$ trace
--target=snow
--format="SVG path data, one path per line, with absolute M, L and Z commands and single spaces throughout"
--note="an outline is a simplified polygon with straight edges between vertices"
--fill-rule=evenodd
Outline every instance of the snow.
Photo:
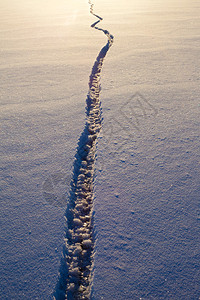
M 199 92 L 199 1 L 160 1 L 137 0 L 115 1 L 95 0 L 94 11 L 104 19 L 100 25 L 114 35 L 114 43 L 106 57 L 101 75 L 101 102 L 103 121 L 96 152 L 94 196 L 94 231 L 95 244 L 92 298 L 96 300 L 107 299 L 199 299 L 200 291 L 198 284 L 199 272 Z M 1 142 L 2 153 L 1 252 L 1 299 L 52 299 L 56 287 L 64 243 L 65 225 L 64 218 L 78 140 L 85 126 L 85 101 L 87 96 L 89 76 L 96 57 L 106 41 L 104 34 L 89 27 L 96 19 L 90 15 L 88 1 L 39 1 L 9 1 L 0 2 L 0 16 L 1 56 L 0 61 L 1 83 L 1 120 L 2 125 Z M 85 248 L 91 247 L 90 235 L 80 229 L 79 234 L 84 236 Z M 80 246 L 73 250 L 75 258 L 79 256 Z M 76 208 L 83 212 L 85 206 L 81 203 Z M 80 219 L 73 219 L 77 226 L 81 226 Z M 84 178 L 80 174 L 78 178 L 82 186 Z M 73 292 L 75 285 L 71 283 L 69 289 Z M 93 177 L 93 170 L 86 174 Z M 83 161 L 82 168 L 87 168 Z M 74 275 L 77 270 L 73 268 Z
M 179 7 L 179 2 L 171 3 L 164 7 L 157 0 L 156 6 L 135 11 L 125 8 L 117 18 L 111 15 L 107 23 L 115 24 L 106 26 L 115 36 L 115 44 L 105 65 L 102 81 L 103 90 L 102 95 L 104 123 L 98 144 L 97 161 L 97 172 L 95 188 L 95 222 L 96 242 L 95 263 L 93 285 L 93 299 L 198 299 L 200 294 L 198 283 L 199 271 L 199 106 L 199 73 L 198 24 L 196 7 L 197 2 L 185 2 L 185 6 Z M 122 19 L 126 19 L 126 24 L 121 28 Z

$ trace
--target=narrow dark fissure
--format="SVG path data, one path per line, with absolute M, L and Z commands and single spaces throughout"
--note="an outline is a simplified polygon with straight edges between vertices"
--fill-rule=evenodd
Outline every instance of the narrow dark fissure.
M 71 187 L 70 197 L 65 215 L 66 221 L 66 232 L 65 243 L 60 268 L 60 275 L 53 298 L 57 300 L 68 299 L 90 299 L 91 291 L 93 263 L 94 245 L 93 219 L 94 181 L 95 160 L 96 152 L 96 143 L 98 135 L 101 129 L 101 112 L 99 94 L 100 96 L 100 76 L 104 60 L 107 53 L 113 42 L 113 37 L 108 31 L 96 26 L 103 18 L 93 13 L 93 4 L 89 0 L 90 9 L 90 13 L 99 19 L 91 25 L 91 27 L 104 33 L 107 37 L 107 43 L 100 51 L 93 66 L 89 79 L 89 90 L 86 101 L 86 115 L 87 117 L 85 127 L 80 137 L 75 157 Z

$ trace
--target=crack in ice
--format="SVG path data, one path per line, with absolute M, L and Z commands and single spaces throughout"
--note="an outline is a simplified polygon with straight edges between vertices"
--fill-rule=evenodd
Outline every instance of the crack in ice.
M 89 79 L 89 90 L 86 101 L 86 112 L 87 118 L 85 127 L 79 141 L 75 158 L 73 173 L 73 179 L 71 183 L 71 188 L 70 197 L 65 217 L 67 225 L 64 250 L 60 270 L 60 276 L 54 297 L 56 299 L 78 299 L 83 300 L 90 299 L 91 291 L 93 263 L 94 245 L 93 219 L 94 181 L 96 146 L 97 137 L 101 128 L 101 112 L 99 96 L 100 94 L 100 75 L 104 59 L 113 42 L 113 37 L 108 31 L 96 26 L 103 19 L 99 16 L 93 13 L 93 4 L 89 0 L 90 9 L 90 13 L 99 19 L 99 20 L 92 24 L 91 27 L 104 33 L 108 38 L 107 43 L 100 51 L 93 66 Z

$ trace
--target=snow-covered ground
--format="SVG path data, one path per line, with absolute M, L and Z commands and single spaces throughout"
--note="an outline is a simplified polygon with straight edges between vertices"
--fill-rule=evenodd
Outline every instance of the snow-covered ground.
M 102 91 L 100 97 L 102 107 L 103 125 L 98 141 L 95 184 L 94 218 L 95 234 L 95 254 L 92 296 L 93 300 L 108 299 L 200 299 L 200 290 L 198 285 L 199 271 L 199 178 L 199 52 L 199 13 L 200 5 L 198 1 L 128 0 L 95 0 L 95 12 L 104 18 L 101 27 L 109 30 L 114 36 L 114 43 L 105 60 L 101 76 Z M 89 27 L 96 20 L 90 15 L 87 1 L 8 0 L 0 2 L 0 23 L 1 121 L 2 126 L 1 141 L 2 152 L 1 253 L 1 299 L 51 299 L 57 283 L 65 229 L 64 216 L 69 189 L 77 143 L 85 123 L 85 101 L 88 90 L 88 79 L 95 59 L 106 40 L 105 35 Z

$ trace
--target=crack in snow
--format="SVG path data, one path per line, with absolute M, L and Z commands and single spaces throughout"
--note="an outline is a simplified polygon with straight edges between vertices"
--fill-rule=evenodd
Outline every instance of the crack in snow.
M 93 4 L 89 0 L 90 9 L 90 13 L 99 19 L 99 20 L 92 24 L 91 27 L 104 33 L 107 37 L 107 43 L 100 51 L 93 66 L 89 79 L 89 90 L 86 101 L 86 112 L 87 118 L 85 127 L 79 141 L 75 158 L 73 174 L 73 178 L 71 185 L 70 199 L 68 205 L 66 213 L 66 220 L 67 226 L 64 250 L 60 270 L 60 277 L 56 289 L 54 299 L 76 299 L 83 300 L 90 299 L 91 291 L 93 263 L 94 244 L 93 223 L 94 177 L 96 146 L 97 138 L 101 128 L 101 112 L 99 96 L 100 94 L 100 75 L 104 59 L 113 42 L 113 37 L 108 31 L 96 26 L 103 19 L 99 16 L 93 13 Z

